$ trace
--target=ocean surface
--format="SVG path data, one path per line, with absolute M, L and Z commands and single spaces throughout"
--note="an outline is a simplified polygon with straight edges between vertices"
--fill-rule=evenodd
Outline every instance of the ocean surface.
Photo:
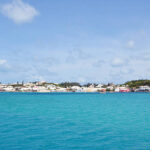
M 150 150 L 150 93 L 109 93 L 105 94 L 91 93 L 49 93 L 45 94 L 35 93 L 0 93 L 0 150 Z

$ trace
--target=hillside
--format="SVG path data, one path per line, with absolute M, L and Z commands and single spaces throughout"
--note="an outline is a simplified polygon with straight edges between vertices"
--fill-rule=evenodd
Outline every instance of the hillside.
M 131 88 L 136 88 L 140 86 L 145 86 L 146 85 L 150 86 L 150 80 L 131 80 L 133 81 L 129 81 L 124 84 L 127 85 Z

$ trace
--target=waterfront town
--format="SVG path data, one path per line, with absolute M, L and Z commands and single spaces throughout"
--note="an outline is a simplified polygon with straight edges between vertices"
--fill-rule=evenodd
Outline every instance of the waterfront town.
M 144 79 L 141 84 L 138 85 L 137 83 L 136 85 L 137 81 L 132 81 L 125 84 L 116 85 L 112 83 L 106 84 L 94 84 L 90 83 L 83 85 L 78 84 L 80 83 L 72 82 L 66 82 L 58 84 L 56 83 L 50 83 L 43 81 L 38 82 L 20 83 L 19 82 L 12 84 L 0 84 L 0 92 L 39 92 L 43 93 L 54 92 L 97 92 L 101 93 L 110 92 L 150 92 L 150 90 L 149 81 L 147 85 Z M 145 84 L 142 83 L 144 82 Z

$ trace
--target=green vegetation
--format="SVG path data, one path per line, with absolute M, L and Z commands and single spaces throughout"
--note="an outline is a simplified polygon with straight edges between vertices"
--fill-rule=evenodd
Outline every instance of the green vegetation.
M 129 81 L 124 84 L 127 85 L 131 88 L 138 88 L 140 86 L 146 86 L 144 85 L 150 86 L 150 80 L 132 80 L 134 81 Z
M 77 86 L 81 86 L 80 83 L 76 82 L 62 82 L 64 83 L 60 83 L 59 86 L 61 87 L 68 88 L 66 87 Z
M 88 87 L 92 85 L 95 86 L 99 85 L 95 83 L 88 83 L 83 85 L 84 87 Z

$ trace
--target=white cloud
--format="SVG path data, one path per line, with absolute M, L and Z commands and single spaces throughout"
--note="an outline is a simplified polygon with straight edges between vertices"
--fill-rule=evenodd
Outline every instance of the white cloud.
M 124 75 L 129 74 L 130 74 L 130 76 L 133 71 L 133 69 L 127 68 L 122 68 L 120 72 L 122 74 L 126 74 Z
M 10 3 L 4 4 L 2 7 L 2 13 L 6 16 L 11 19 L 16 23 L 20 24 L 21 23 L 30 22 L 34 17 L 38 15 L 38 13 L 36 9 L 30 5 L 26 3 L 25 3 L 21 0 L 14 0 Z
M 2 59 L 0 59 L 0 65 L 6 64 L 8 62 L 6 60 Z
M 10 71 L 11 71 L 11 67 L 8 63 L 7 60 L 3 59 L 0 59 L 0 73 L 4 73 Z
M 129 42 L 128 40 L 127 47 L 130 48 L 134 48 L 135 44 L 136 43 L 132 40 L 130 40 Z
M 125 64 L 124 60 L 123 60 L 119 58 L 116 58 L 112 60 L 112 66 L 119 67 L 117 66 L 121 66 Z

